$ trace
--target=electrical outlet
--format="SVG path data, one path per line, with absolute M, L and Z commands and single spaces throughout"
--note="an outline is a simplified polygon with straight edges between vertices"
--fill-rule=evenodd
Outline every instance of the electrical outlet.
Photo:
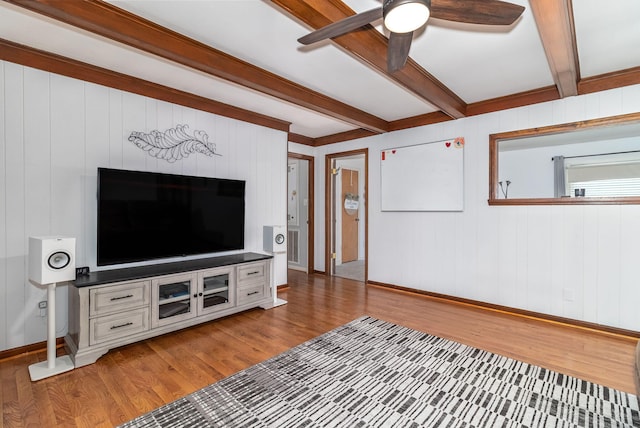
M 38 304 L 38 308 L 41 309 L 46 309 L 47 307 L 47 301 L 40 301 Z
M 76 267 L 76 277 L 88 275 L 90 271 L 88 266 L 83 266 L 85 267 Z

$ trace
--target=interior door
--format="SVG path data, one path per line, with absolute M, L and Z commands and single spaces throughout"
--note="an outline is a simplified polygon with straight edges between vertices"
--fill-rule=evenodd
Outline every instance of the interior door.
M 288 220 L 287 227 L 288 233 L 287 254 L 288 268 L 309 272 L 309 228 L 310 218 L 309 207 L 311 203 L 310 199 L 309 180 L 309 160 L 289 157 L 288 162 Z
M 358 260 L 358 225 L 359 220 L 358 215 L 359 211 L 358 182 L 358 171 L 342 168 L 341 208 L 342 212 L 342 263 Z

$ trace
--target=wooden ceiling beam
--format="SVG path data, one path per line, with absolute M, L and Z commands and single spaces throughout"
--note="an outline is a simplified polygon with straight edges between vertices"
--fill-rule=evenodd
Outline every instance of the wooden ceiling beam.
M 452 118 L 460 118 L 466 116 L 466 103 L 448 88 L 410 58 L 402 69 L 390 74 L 387 73 L 387 38 L 371 26 L 366 26 L 360 31 L 355 31 L 333 39 L 333 42 L 361 60 L 375 70 L 387 76 L 425 101 L 431 104 Z M 313 28 L 317 29 L 352 15 L 356 13 L 339 0 L 270 0 L 275 4 L 279 6 L 298 19 Z
M 321 146 L 328 145 L 340 142 L 348 141 L 371 136 L 376 135 L 370 131 L 362 129 L 356 129 L 339 133 L 316 138 L 314 140 L 314 146 L 317 147 Z
M 282 120 L 223 103 L 165 86 L 65 57 L 8 41 L 0 38 L 0 60 L 6 61 L 44 71 L 128 92 L 171 103 L 197 109 L 218 115 L 235 119 L 287 132 L 290 128 L 290 123 Z
M 80 0 L 70 1 L 48 0 L 3 0 L 10 3 L 116 41 L 200 71 L 252 89 L 285 101 L 374 132 L 387 132 L 388 122 L 375 116 L 276 75 L 211 47 L 137 16 L 110 4 L 99 0 Z
M 577 48 L 575 40 L 575 30 L 572 9 L 571 0 L 530 0 L 531 9 L 540 35 L 550 69 L 561 98 L 578 95 L 579 70 Z

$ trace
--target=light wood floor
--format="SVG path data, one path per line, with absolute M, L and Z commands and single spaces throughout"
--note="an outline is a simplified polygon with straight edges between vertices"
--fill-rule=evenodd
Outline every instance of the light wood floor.
M 0 361 L 0 402 L 2 409 L 1 427 L 54 427 L 58 426 L 112 427 L 286 350 L 311 338 L 365 314 L 515 358 L 633 393 L 633 354 L 636 340 L 525 318 L 362 284 L 349 280 L 289 271 L 290 288 L 278 294 L 289 304 L 266 311 L 257 309 L 111 351 L 94 364 L 34 383 L 29 380 L 28 365 L 47 358 L 45 351 Z

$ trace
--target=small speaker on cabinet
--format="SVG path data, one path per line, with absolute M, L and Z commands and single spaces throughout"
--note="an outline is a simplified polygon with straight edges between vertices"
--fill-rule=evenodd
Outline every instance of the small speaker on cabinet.
M 74 280 L 75 278 L 75 238 L 71 238 L 55 236 L 47 237 L 29 237 L 29 277 L 30 281 L 40 284 L 48 284 Z
M 264 226 L 263 231 L 264 232 L 263 239 L 263 250 L 268 252 L 277 253 L 282 253 L 287 251 L 286 234 L 286 226 Z

